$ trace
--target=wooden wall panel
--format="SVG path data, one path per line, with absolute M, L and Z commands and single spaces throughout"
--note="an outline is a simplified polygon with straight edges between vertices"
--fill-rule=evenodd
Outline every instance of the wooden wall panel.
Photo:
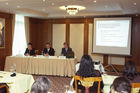
M 6 56 L 8 56 L 12 55 L 12 23 L 13 15 L 11 14 L 4 13 L 0 13 L 0 18 L 5 18 L 5 48 L 0 48 L 0 70 L 4 70 L 4 68 Z
M 84 25 L 84 54 L 88 54 L 88 43 L 89 31 L 89 25 L 87 19 Z
M 132 56 L 126 57 L 126 61 L 133 60 L 136 64 L 136 66 L 140 66 L 140 17 L 134 17 L 133 19 L 132 32 L 132 44 L 131 42 L 132 51 L 131 49 Z
M 34 43 L 33 44 L 33 48 L 37 49 L 38 50 L 39 50 L 40 55 L 42 51 L 45 46 L 46 43 L 49 42 L 52 44 L 52 24 L 45 21 L 44 21 L 37 19 L 30 18 L 29 22 L 30 26 L 30 42 Z

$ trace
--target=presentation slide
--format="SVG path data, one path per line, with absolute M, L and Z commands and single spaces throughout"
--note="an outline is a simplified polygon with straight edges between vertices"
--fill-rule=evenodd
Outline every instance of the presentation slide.
M 110 20 L 112 21 L 97 21 L 96 24 L 96 28 L 97 26 L 96 31 L 96 40 L 97 38 L 96 43 L 96 45 L 99 46 L 110 46 L 123 47 L 127 47 L 128 39 L 129 27 L 130 23 L 129 20 L 118 20 L 114 21 Z
M 94 31 L 93 50 L 93 54 L 94 52 L 97 53 L 112 54 L 129 55 L 130 55 L 130 51 L 131 31 L 131 18 L 95 18 L 94 21 Z

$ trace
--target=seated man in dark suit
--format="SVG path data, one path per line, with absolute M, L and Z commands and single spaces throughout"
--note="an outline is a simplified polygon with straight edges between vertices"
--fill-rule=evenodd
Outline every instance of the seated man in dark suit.
M 66 56 L 66 55 L 68 52 L 72 52 L 72 49 L 68 47 L 70 46 L 65 42 L 64 42 L 63 46 L 64 44 L 64 48 L 62 48 L 61 55 Z
M 43 53 L 43 55 L 48 56 L 54 56 L 55 52 L 53 48 L 51 47 L 50 43 L 46 43 L 45 47 L 46 45 L 46 48 L 44 48 Z
M 35 55 L 35 51 L 32 47 L 32 43 L 28 43 L 28 48 L 26 48 L 26 50 L 24 54 L 26 56 L 34 56 Z

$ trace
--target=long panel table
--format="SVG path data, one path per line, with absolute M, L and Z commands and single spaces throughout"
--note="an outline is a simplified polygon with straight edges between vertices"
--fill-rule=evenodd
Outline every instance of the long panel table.
M 16 72 L 21 73 L 31 74 L 44 75 L 48 75 L 63 76 L 68 76 L 70 77 L 74 75 L 75 71 L 75 69 L 76 59 L 63 59 L 55 58 L 39 57 L 23 57 L 11 56 L 7 56 L 6 59 L 5 67 L 5 71 L 10 71 L 11 68 L 16 65 Z

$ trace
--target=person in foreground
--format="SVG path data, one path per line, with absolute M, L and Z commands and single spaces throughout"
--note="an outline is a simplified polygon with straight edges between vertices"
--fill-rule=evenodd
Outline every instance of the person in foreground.
M 83 55 L 81 60 L 80 63 L 80 67 L 78 71 L 77 70 L 76 75 L 83 77 L 81 78 L 92 77 L 101 77 L 101 76 L 100 72 L 94 69 L 93 63 L 91 57 L 88 55 Z M 97 93 L 98 86 L 98 82 L 94 82 L 93 86 L 89 88 L 89 93 Z M 79 87 L 77 88 L 82 90 L 82 93 L 85 93 L 85 87 L 82 86 L 80 81 L 77 81 L 78 86 Z M 103 82 L 101 82 L 101 87 L 100 85 L 101 89 L 102 91 L 104 84 L 103 86 Z M 74 88 L 75 87 L 75 83 L 73 83 Z M 80 86 L 79 84 L 80 82 Z
M 123 77 L 119 77 L 114 80 L 112 86 L 111 84 L 111 89 L 110 93 L 131 93 L 131 84 L 127 78 Z
M 50 81 L 46 76 L 42 76 L 38 78 L 38 80 L 37 78 L 33 84 L 31 89 L 31 93 L 48 93 L 50 86 Z
M 8 87 L 9 88 L 7 84 L 5 83 L 0 83 L 0 87 L 3 87 L 1 88 L 0 89 L 0 93 L 8 93 L 8 90 L 5 88 Z M 5 86 L 5 87 L 4 88 L 4 86 Z
M 26 50 L 24 54 L 26 56 L 34 56 L 35 55 L 35 51 L 32 47 L 32 43 L 28 43 L 28 48 L 26 48 Z
M 55 52 L 53 48 L 51 47 L 50 43 L 46 43 L 45 47 L 43 51 L 43 55 L 48 56 L 54 56 Z
M 72 48 L 69 47 L 68 43 L 64 42 L 63 46 L 64 44 L 64 48 L 62 48 L 61 55 L 66 56 L 66 55 L 68 52 L 72 52 Z
M 130 80 L 131 83 L 140 83 L 140 77 L 137 73 L 136 70 L 136 66 L 134 62 L 130 61 L 129 61 L 127 62 L 126 62 L 124 67 L 123 76 L 127 78 L 129 80 Z

